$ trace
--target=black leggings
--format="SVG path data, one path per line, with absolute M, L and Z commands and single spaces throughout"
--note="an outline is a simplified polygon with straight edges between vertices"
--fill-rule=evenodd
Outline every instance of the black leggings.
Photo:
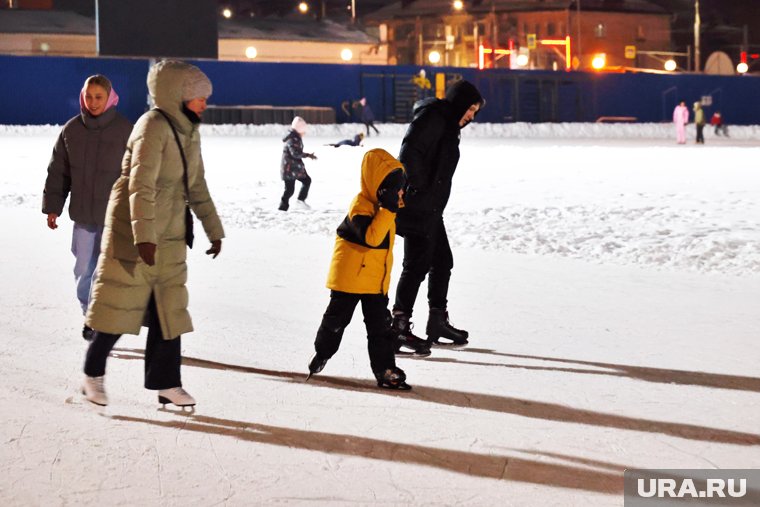
M 145 373 L 144 384 L 145 388 L 153 390 L 167 389 L 181 386 L 180 368 L 181 364 L 181 336 L 164 341 L 157 313 L 155 300 L 152 295 L 148 306 L 149 320 L 149 328 L 145 350 Z M 87 352 L 84 367 L 84 373 L 89 376 L 95 377 L 104 376 L 108 356 L 121 335 L 105 333 L 95 330 Z
M 380 133 L 376 126 L 374 125 L 373 121 L 369 121 L 371 122 L 365 122 L 365 125 L 367 133 L 367 137 L 371 136 L 370 135 L 370 127 L 375 130 L 375 132 L 379 135 Z

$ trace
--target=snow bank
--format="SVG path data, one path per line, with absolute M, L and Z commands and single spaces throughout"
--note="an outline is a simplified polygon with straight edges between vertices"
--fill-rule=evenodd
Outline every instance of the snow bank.
M 709 137 L 705 146 L 685 145 L 648 139 L 524 140 L 495 135 L 498 130 L 521 125 L 477 125 L 473 132 L 492 136 L 461 141 L 462 155 L 445 219 L 451 243 L 457 248 L 582 260 L 586 262 L 744 276 L 760 274 L 760 173 L 753 168 L 759 151 L 746 141 Z M 382 126 L 381 135 L 366 139 L 363 148 L 331 148 L 323 145 L 349 135 L 357 125 L 315 126 L 305 140 L 305 150 L 317 152 L 318 160 L 306 163 L 314 181 L 308 201 L 314 209 L 306 212 L 294 208 L 286 214 L 276 210 L 283 184 L 278 177 L 284 125 L 252 126 L 204 126 L 203 149 L 207 175 L 218 210 L 226 225 L 251 230 L 331 238 L 357 188 L 358 170 L 364 150 L 377 147 L 396 153 L 402 137 L 388 130 L 404 126 Z M 38 212 L 47 163 L 59 126 L 0 127 L 0 147 L 9 170 L 3 172 L 0 207 L 22 207 Z M 564 136 L 577 132 L 595 136 L 606 130 L 622 132 L 634 125 L 527 125 L 545 135 L 553 127 Z
M 478 123 L 474 123 L 462 131 L 462 137 L 467 138 L 563 139 L 670 139 L 675 136 L 671 123 Z M 275 137 L 282 136 L 289 126 L 278 124 L 252 125 L 246 124 L 202 125 L 202 135 L 254 137 Z M 309 135 L 320 137 L 349 138 L 364 130 L 364 126 L 360 124 L 345 123 L 341 124 L 319 125 L 313 124 L 309 126 Z M 60 130 L 60 125 L 34 125 L 30 126 L 0 125 L 0 135 L 32 135 L 43 134 Z M 741 140 L 760 140 L 760 124 L 750 126 L 729 126 L 729 133 L 732 139 Z M 378 124 L 383 136 L 403 137 L 407 124 Z M 710 126 L 705 127 L 710 132 Z

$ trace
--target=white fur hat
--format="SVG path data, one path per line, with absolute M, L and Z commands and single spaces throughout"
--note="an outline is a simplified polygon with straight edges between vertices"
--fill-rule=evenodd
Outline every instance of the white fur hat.
M 297 132 L 302 135 L 306 132 L 307 123 L 301 116 L 297 116 L 292 120 L 291 127 Z

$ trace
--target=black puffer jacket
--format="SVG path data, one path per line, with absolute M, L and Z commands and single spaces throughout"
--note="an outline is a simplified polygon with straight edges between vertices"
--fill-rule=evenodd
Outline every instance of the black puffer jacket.
M 97 117 L 92 116 L 84 110 L 65 124 L 56 143 L 48 168 L 48 174 L 44 189 L 42 210 L 44 214 L 54 213 L 60 217 L 66 200 L 70 192 L 69 213 L 70 217 L 75 223 L 104 226 L 106 209 L 113 184 L 121 174 L 121 165 L 128 139 L 132 130 L 131 122 L 112 108 L 107 110 Z
M 399 210 L 397 217 L 397 234 L 427 235 L 434 229 L 432 224 L 441 219 L 450 196 L 452 180 L 459 158 L 460 127 L 459 122 L 470 106 L 477 103 L 482 105 L 484 101 L 475 86 L 466 81 L 460 81 L 448 89 L 446 99 L 425 99 L 416 103 L 414 107 L 414 116 L 402 142 L 399 160 L 404 164 L 409 185 L 404 197 L 405 207 Z
M 281 177 L 283 181 L 302 179 L 308 176 L 304 164 L 303 159 L 309 156 L 303 152 L 303 143 L 301 135 L 292 128 L 283 139 L 284 144 L 281 162 Z

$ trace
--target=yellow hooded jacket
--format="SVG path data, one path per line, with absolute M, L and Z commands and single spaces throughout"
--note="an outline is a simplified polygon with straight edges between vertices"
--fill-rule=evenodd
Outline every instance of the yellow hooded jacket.
M 367 152 L 362 160 L 361 179 L 361 192 L 353 199 L 344 222 L 338 227 L 332 260 L 326 286 L 332 290 L 357 294 L 388 294 L 393 257 L 392 253 L 395 235 L 395 213 L 379 206 L 377 198 L 377 191 L 384 179 L 391 173 L 397 170 L 403 170 L 403 165 L 385 150 L 373 149 Z

